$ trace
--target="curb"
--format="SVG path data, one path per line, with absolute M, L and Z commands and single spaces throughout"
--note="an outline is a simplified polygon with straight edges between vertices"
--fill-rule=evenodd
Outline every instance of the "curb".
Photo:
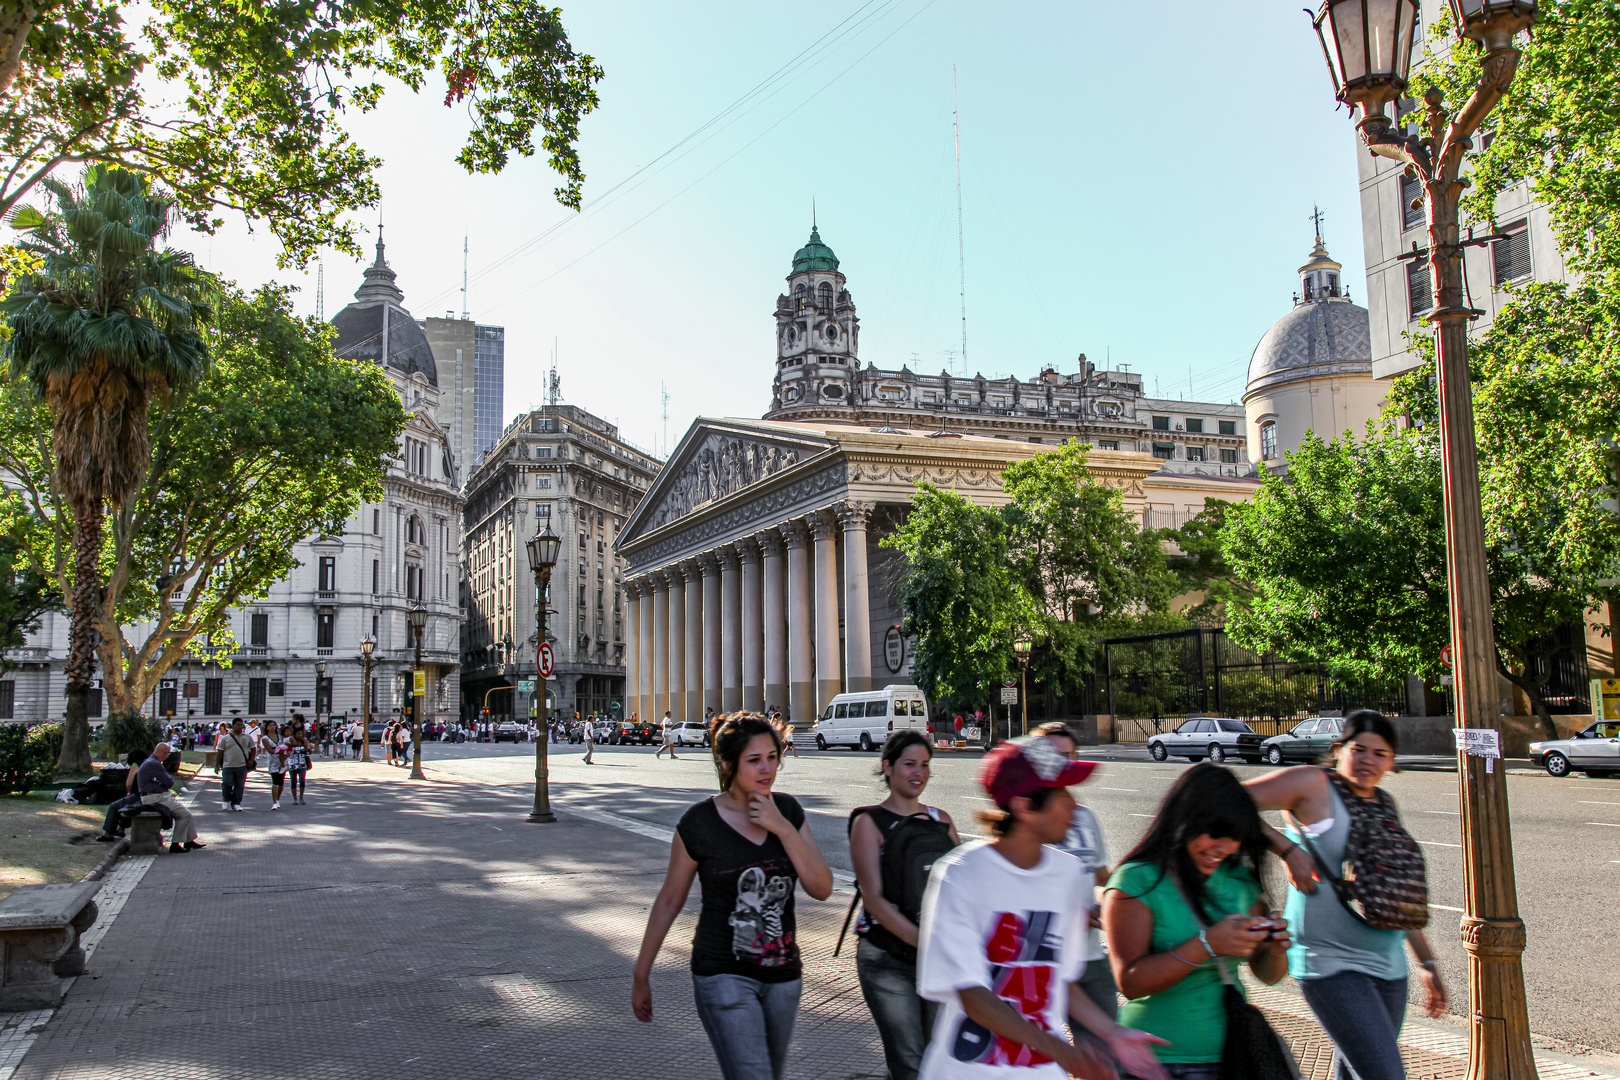
M 127 853 L 130 843 L 128 836 L 118 839 L 106 857 L 81 880 L 88 881 L 98 881 L 117 864 L 118 860 Z

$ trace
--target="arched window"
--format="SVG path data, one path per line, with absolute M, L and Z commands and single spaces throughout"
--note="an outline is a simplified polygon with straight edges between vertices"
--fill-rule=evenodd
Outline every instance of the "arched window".
M 425 543 L 425 531 L 420 519 L 413 515 L 407 519 L 407 542 L 418 544 Z
M 1278 456 L 1277 449 L 1277 441 L 1276 424 L 1272 421 L 1267 421 L 1260 426 L 1260 447 L 1262 460 L 1273 460 Z
M 818 300 L 820 305 L 827 308 L 831 308 L 833 296 L 833 290 L 831 284 L 827 282 L 822 282 L 818 287 Z
M 807 291 L 805 284 L 802 282 L 795 286 L 794 293 L 795 297 L 801 298 L 805 296 Z

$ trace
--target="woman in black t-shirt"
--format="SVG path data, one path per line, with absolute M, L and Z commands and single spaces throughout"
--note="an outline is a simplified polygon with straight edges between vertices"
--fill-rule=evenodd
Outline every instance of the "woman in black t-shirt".
M 709 740 L 722 792 L 691 807 L 678 824 L 666 879 L 653 906 L 634 971 L 631 1007 L 639 1020 L 652 1021 L 650 977 L 653 962 L 696 877 L 701 883 L 702 907 L 693 944 L 691 964 L 697 1010 L 716 1053 L 724 1080 L 778 1080 L 783 1072 L 802 985 L 800 956 L 795 933 L 794 889 L 801 880 L 808 895 L 823 901 L 832 893 L 832 875 L 807 826 L 802 809 L 794 798 L 772 791 L 781 755 L 781 737 L 764 717 L 754 712 L 717 717 Z

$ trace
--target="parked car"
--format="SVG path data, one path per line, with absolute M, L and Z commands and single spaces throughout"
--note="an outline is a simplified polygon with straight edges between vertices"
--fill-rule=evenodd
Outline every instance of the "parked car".
M 1193 761 L 1204 759 L 1218 763 L 1230 757 L 1237 757 L 1251 763 L 1259 763 L 1261 756 L 1261 737 L 1242 721 L 1228 718 L 1191 717 L 1171 732 L 1155 734 L 1148 741 L 1150 755 L 1156 761 L 1164 761 L 1171 756 L 1181 756 Z
M 662 740 L 658 726 L 640 720 L 620 722 L 620 738 L 623 743 L 630 744 L 650 745 Z
M 1281 765 L 1287 762 L 1317 762 L 1342 736 L 1344 719 L 1336 717 L 1303 720 L 1287 733 L 1266 739 L 1261 743 L 1261 757 L 1271 765 Z
M 492 742 L 510 741 L 515 743 L 523 740 L 527 736 L 524 728 L 514 721 L 504 721 L 495 725 L 492 737 Z
M 673 742 L 677 745 L 694 745 L 707 747 L 709 743 L 709 727 L 700 721 L 684 721 L 675 725 L 672 734 Z
M 1602 720 L 1589 725 L 1571 738 L 1529 743 L 1528 751 L 1531 764 L 1543 767 L 1552 777 L 1564 777 L 1575 771 L 1583 772 L 1592 779 L 1620 775 L 1620 721 Z
M 881 746 L 892 730 L 914 728 L 926 731 L 928 727 L 927 701 L 921 690 L 913 685 L 893 685 L 880 690 L 837 694 L 828 704 L 824 712 L 812 726 L 817 748 L 823 750 L 839 745 L 870 751 Z

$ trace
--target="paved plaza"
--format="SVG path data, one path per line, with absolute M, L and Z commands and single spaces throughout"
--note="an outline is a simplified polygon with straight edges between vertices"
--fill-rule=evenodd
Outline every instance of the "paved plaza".
M 269 812 L 261 776 L 251 781 L 246 814 L 220 813 L 213 784 L 194 801 L 206 851 L 125 861 L 109 876 L 105 895 L 121 904 L 96 939 L 88 970 L 55 1013 L 15 1014 L 0 1027 L 0 1080 L 118 1080 L 230 1078 L 589 1077 L 711 1078 L 717 1071 L 692 1005 L 685 950 L 696 911 L 696 890 L 654 973 L 655 1023 L 640 1025 L 628 1012 L 630 967 L 667 859 L 668 828 L 566 778 L 557 786 L 560 822 L 544 827 L 524 822 L 533 788 L 506 774 L 520 761 L 467 756 L 430 763 L 428 782 L 380 764 L 316 762 L 308 805 Z M 884 1074 L 876 1032 L 859 993 L 851 952 L 830 956 L 851 895 L 843 872 L 838 890 L 826 904 L 800 898 L 800 931 L 808 975 L 789 1073 L 793 1078 L 880 1078 Z M 1405 1037 L 1412 1077 L 1461 1077 L 1466 1043 L 1458 1026 L 1413 1021 Z M 1326 1077 L 1329 1053 L 1300 998 L 1280 988 L 1256 996 L 1295 1047 L 1308 1076 Z M 1541 1062 L 1544 1079 L 1610 1074 L 1599 1063 L 1549 1056 Z M 696 753 L 677 787 L 703 784 Z M 558 763 L 565 777 L 585 767 L 565 758 Z

